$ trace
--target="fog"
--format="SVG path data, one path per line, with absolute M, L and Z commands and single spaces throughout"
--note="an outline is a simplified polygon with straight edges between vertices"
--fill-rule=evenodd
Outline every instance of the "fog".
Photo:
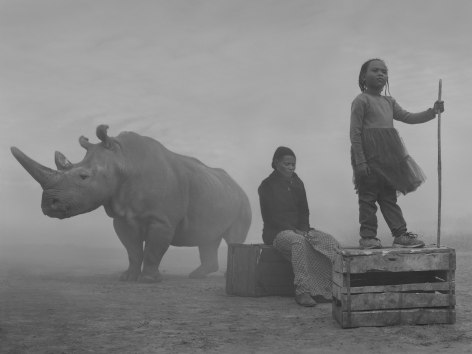
M 86 152 L 77 142 L 82 134 L 95 143 L 95 127 L 100 124 L 109 124 L 109 135 L 114 136 L 123 131 L 133 131 L 155 138 L 172 151 L 196 157 L 210 166 L 224 168 L 243 188 L 249 196 L 253 211 L 253 221 L 246 243 L 260 243 L 262 226 L 257 195 L 257 186 L 271 171 L 270 162 L 274 149 L 281 144 L 291 147 L 297 155 L 297 172 L 304 182 L 307 190 L 312 226 L 333 234 L 344 245 L 356 245 L 358 240 L 357 201 L 351 179 L 349 129 L 350 104 L 358 93 L 357 78 L 361 64 L 371 57 L 384 58 L 389 68 L 390 92 L 405 109 L 415 112 L 431 107 L 437 96 L 439 78 L 443 79 L 443 97 L 447 107 L 442 119 L 442 244 L 470 248 L 469 234 L 472 228 L 471 191 L 468 184 L 472 171 L 469 155 L 472 151 L 470 108 L 472 70 L 469 63 L 472 47 L 470 39 L 472 2 L 466 1 L 360 1 L 206 0 L 201 1 L 49 0 L 1 0 L 0 5 L 0 130 L 1 188 L 0 209 L 2 258 L 31 257 L 22 251 L 21 245 L 42 248 L 52 244 L 62 249 L 116 249 L 126 263 L 125 253 L 103 209 L 65 220 L 50 219 L 42 214 L 40 207 L 41 189 L 11 155 L 9 146 L 16 146 L 42 164 L 53 167 L 54 150 L 59 150 L 73 162 L 79 162 Z M 428 176 L 427 182 L 415 192 L 399 199 L 410 230 L 422 234 L 426 243 L 436 242 L 438 186 L 437 175 L 437 124 L 436 120 L 420 125 L 395 124 L 410 153 Z M 172 249 L 163 262 L 190 254 L 196 268 L 198 258 L 196 251 Z M 386 245 L 392 241 L 387 228 L 379 213 L 379 236 Z

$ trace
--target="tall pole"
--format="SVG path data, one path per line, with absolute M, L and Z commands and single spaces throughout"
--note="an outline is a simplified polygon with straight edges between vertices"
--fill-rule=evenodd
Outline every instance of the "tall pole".
M 441 113 L 439 110 L 438 115 L 438 210 L 437 233 L 437 248 L 441 247 L 440 246 L 441 226 L 441 211 L 442 189 L 442 175 L 441 152 Z M 441 101 L 442 91 L 442 81 L 440 78 L 439 82 L 438 101 Z

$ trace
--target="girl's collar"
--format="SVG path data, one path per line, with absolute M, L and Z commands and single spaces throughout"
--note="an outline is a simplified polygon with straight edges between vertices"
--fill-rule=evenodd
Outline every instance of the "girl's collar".
M 381 96 L 381 92 L 383 91 L 378 92 L 376 91 L 369 91 L 369 89 L 367 89 L 363 92 L 366 94 L 373 96 Z

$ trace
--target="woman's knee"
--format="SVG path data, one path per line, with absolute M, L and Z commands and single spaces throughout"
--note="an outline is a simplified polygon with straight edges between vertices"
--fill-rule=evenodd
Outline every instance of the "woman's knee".
M 301 244 L 306 242 L 305 238 L 301 235 L 298 234 L 293 231 L 281 231 L 276 237 L 273 243 L 274 247 L 278 248 L 279 247 L 283 247 L 289 245 L 291 246 L 295 244 Z

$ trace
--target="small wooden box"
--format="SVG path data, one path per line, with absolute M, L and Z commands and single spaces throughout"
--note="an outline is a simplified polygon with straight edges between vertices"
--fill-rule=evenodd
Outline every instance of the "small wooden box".
M 270 296 L 274 295 L 283 296 L 294 296 L 294 276 L 291 264 L 288 260 L 284 259 L 280 253 L 272 246 L 261 244 L 229 244 L 228 249 L 226 280 L 226 293 L 231 295 L 256 297 L 261 296 Z
M 400 248 L 387 248 L 375 250 L 343 249 L 339 251 L 333 267 L 333 295 L 332 310 L 333 316 L 342 328 L 348 328 L 366 326 L 385 326 L 407 324 L 450 324 L 455 322 L 455 270 L 456 266 L 455 251 L 449 248 L 420 248 L 414 249 Z

